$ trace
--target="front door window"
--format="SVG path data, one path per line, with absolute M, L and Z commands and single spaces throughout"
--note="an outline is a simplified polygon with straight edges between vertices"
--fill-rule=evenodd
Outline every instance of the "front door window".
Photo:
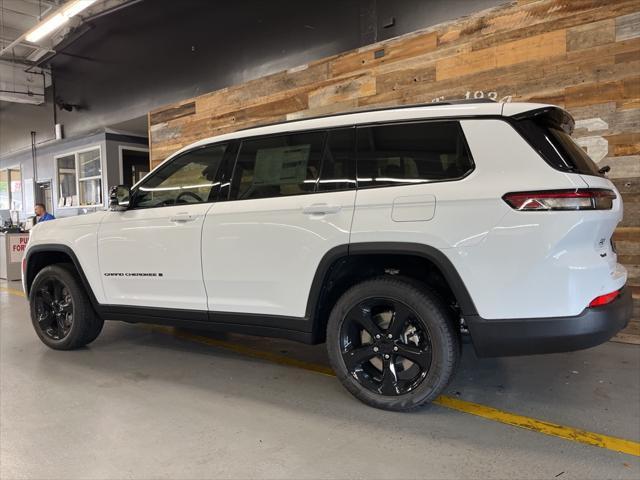
M 161 167 L 136 188 L 133 195 L 131 208 L 147 208 L 204 203 L 213 201 L 219 189 L 219 182 L 216 182 L 216 175 L 226 151 L 227 144 L 216 145 L 200 148 L 182 154 Z

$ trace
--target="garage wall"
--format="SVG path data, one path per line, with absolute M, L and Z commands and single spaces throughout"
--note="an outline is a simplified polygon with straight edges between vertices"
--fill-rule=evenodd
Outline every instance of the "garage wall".
M 178 100 L 250 80 L 307 62 L 396 36 L 503 3 L 509 0 L 324 0 L 320 2 L 304 2 L 293 0 L 244 0 L 237 2 L 202 0 L 149 0 L 129 3 L 127 7 L 110 14 L 91 19 L 56 48 L 57 54 L 43 65 L 51 67 L 55 81 L 56 97 L 80 107 L 71 111 L 57 110 L 57 122 L 63 124 L 66 137 L 76 137 L 107 126 L 117 129 L 116 124 L 146 115 L 149 110 Z M 49 87 L 45 104 L 39 107 L 0 103 L 0 158 L 30 147 L 30 130 L 38 131 L 38 143 L 54 138 L 52 94 Z
M 48 89 L 45 93 L 45 103 L 41 105 L 22 104 L 0 101 L 0 160 L 11 152 L 21 150 L 30 150 L 31 142 L 31 131 L 35 131 L 37 135 L 36 142 L 55 138 L 54 125 L 54 115 L 52 101 L 52 90 Z
M 27 179 L 38 182 L 51 181 L 53 190 L 53 208 L 52 213 L 59 218 L 93 212 L 108 205 L 108 196 L 109 188 L 121 183 L 120 176 L 121 164 L 119 154 L 119 147 L 139 149 L 147 147 L 147 138 L 104 132 L 95 132 L 86 136 L 75 138 L 70 138 L 37 146 L 36 157 L 37 179 L 34 173 L 31 149 L 22 151 L 9 157 L 0 158 L 0 169 L 11 168 L 20 168 L 23 181 L 23 191 L 34 187 L 32 183 L 26 184 Z M 55 170 L 55 158 L 63 155 L 98 146 L 101 151 L 103 206 L 75 208 L 59 206 L 58 181 Z M 22 202 L 25 208 L 20 213 L 20 219 L 24 220 L 34 214 L 31 210 L 26 210 L 26 203 Z M 0 212 L 6 217 L 10 213 L 5 210 Z
M 640 102 L 640 2 L 633 0 L 606 1 L 566 0 L 523 0 L 454 21 L 331 57 L 249 82 L 192 98 L 149 112 L 151 159 L 152 167 L 180 148 L 196 140 L 250 126 L 328 113 L 381 106 L 453 99 L 490 97 L 502 101 L 529 101 L 553 103 L 567 108 L 578 122 L 574 137 L 600 165 L 611 165 L 609 176 L 622 192 L 625 202 L 625 218 L 615 236 L 621 261 L 629 268 L 636 301 L 635 318 L 639 317 L 640 285 Z M 629 331 L 640 331 L 635 323 Z

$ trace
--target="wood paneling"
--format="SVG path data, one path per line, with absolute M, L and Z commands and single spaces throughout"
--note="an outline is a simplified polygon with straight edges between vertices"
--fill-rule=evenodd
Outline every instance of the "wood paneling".
M 156 124 L 183 117 L 195 114 L 195 101 L 191 101 L 184 104 L 160 110 L 150 115 L 150 123 L 155 125 Z
M 272 122 L 381 106 L 454 99 L 488 97 L 503 101 L 533 101 L 553 103 L 567 108 L 577 121 L 574 137 L 600 165 L 611 165 L 610 177 L 616 184 L 625 199 L 625 216 L 618 232 L 620 260 L 628 266 L 637 304 L 640 264 L 640 187 L 640 3 L 636 0 L 521 0 L 511 4 L 424 30 L 348 52 L 161 108 L 149 113 L 151 160 L 154 167 L 170 154 L 196 140 L 231 131 Z M 639 330 L 634 322 L 630 331 Z

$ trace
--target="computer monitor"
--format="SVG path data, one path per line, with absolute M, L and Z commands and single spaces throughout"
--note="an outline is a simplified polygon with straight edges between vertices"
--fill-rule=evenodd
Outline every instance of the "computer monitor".
M 11 219 L 10 212 L 9 210 L 0 210 L 0 227 L 11 223 Z

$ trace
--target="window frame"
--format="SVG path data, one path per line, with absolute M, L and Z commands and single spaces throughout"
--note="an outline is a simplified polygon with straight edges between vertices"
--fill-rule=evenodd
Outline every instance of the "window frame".
M 127 208 L 127 210 L 145 210 L 157 208 L 164 208 L 176 206 L 183 206 L 210 204 L 220 201 L 220 193 L 224 187 L 221 175 L 226 172 L 227 163 L 229 155 L 237 155 L 237 151 L 234 151 L 234 146 L 237 142 L 232 139 L 200 145 L 181 152 L 167 159 L 163 162 L 155 169 L 152 170 L 130 189 L 130 205 L 134 205 Z M 207 198 L 207 201 L 194 203 L 175 205 L 162 205 L 145 207 L 135 206 L 135 197 L 142 186 L 160 172 L 164 169 L 168 167 L 180 158 L 195 151 L 201 150 L 218 146 L 228 144 L 215 175 L 214 182 L 220 182 L 218 190 L 215 194 L 212 199 Z
M 104 205 L 104 184 L 103 173 L 104 175 L 102 147 L 99 143 L 88 147 L 70 151 L 60 154 L 54 156 L 54 174 L 56 189 L 56 201 L 54 207 L 55 210 L 66 210 L 84 208 L 95 208 Z M 74 157 L 74 164 L 76 191 L 78 198 L 78 205 L 66 206 L 58 206 L 61 197 L 59 189 L 60 185 L 59 168 L 59 159 L 72 156 Z M 98 150 L 100 165 L 100 174 L 93 176 L 80 178 L 79 154 Z M 100 180 L 100 194 L 101 198 L 99 203 L 93 204 L 83 204 L 80 202 L 81 198 L 80 193 L 80 181 Z
M 356 130 L 354 142 L 355 146 L 356 168 L 356 190 L 365 190 L 379 188 L 388 188 L 412 185 L 419 185 L 460 181 L 472 174 L 476 169 L 476 163 L 462 126 L 461 122 L 465 119 L 460 117 L 444 117 L 438 118 L 375 122 L 363 123 L 355 126 Z M 414 124 L 423 124 L 425 123 L 456 123 L 458 130 L 462 137 L 468 156 L 470 163 L 470 168 L 464 175 L 457 177 L 438 180 L 431 180 L 407 182 L 400 182 L 392 184 L 374 185 L 365 186 L 360 184 L 359 168 L 358 130 L 365 128 Z

